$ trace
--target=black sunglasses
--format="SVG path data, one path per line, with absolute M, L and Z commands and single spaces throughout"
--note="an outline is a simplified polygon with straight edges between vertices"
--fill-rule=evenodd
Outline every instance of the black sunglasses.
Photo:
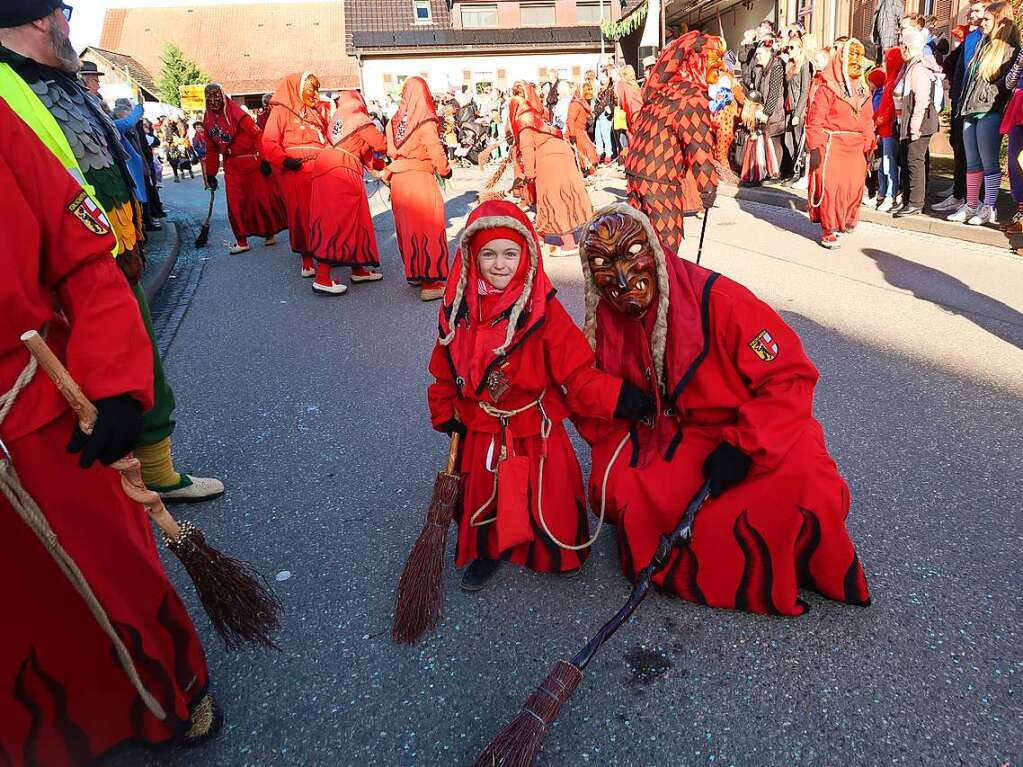
M 66 20 L 70 22 L 72 15 L 73 11 L 73 7 L 62 2 L 58 7 L 60 8 Z

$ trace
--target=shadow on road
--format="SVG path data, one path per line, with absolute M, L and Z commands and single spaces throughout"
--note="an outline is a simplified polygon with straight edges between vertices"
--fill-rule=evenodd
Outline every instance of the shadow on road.
M 910 291 L 916 298 L 932 303 L 952 313 L 963 317 L 995 336 L 1023 350 L 1023 313 L 995 299 L 973 290 L 963 282 L 936 269 L 916 263 L 879 249 L 863 248 L 862 252 L 875 262 L 889 285 Z

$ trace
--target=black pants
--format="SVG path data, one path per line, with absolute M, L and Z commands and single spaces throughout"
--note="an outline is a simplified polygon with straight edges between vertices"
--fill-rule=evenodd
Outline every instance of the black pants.
M 927 173 L 926 164 L 926 157 L 931 136 L 923 136 L 915 140 L 901 139 L 899 152 L 900 172 L 905 180 L 901 185 L 903 189 L 903 204 L 915 207 L 922 208 L 925 202 Z
M 953 151 L 954 165 L 953 193 L 956 198 L 961 200 L 966 198 L 966 159 L 963 141 L 963 125 L 961 116 L 953 116 L 951 120 L 950 131 L 951 146 Z

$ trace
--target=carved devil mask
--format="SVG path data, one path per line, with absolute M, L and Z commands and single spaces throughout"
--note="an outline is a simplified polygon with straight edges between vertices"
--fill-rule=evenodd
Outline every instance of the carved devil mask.
M 598 216 L 586 227 L 580 245 L 581 251 L 589 266 L 593 281 L 605 300 L 618 311 L 632 318 L 642 318 L 655 303 L 658 296 L 655 255 L 645 229 L 639 221 L 623 213 L 611 212 Z

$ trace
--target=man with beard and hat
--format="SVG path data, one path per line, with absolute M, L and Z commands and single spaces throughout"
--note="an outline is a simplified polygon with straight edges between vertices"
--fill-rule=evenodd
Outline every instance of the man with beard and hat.
M 209 676 L 205 655 L 187 610 L 165 574 L 145 509 L 125 495 L 119 474 L 106 466 L 131 451 L 143 423 L 143 410 L 153 404 L 152 352 L 134 296 L 110 254 L 115 245 L 110 218 L 5 101 L 0 99 L 0 196 L 7 219 L 0 231 L 0 507 L 2 607 L 6 615 L 0 643 L 0 764 L 10 767 L 79 767 L 126 743 L 197 745 L 215 734 L 221 720 L 208 693 Z M 38 329 L 98 410 L 94 427 L 87 436 L 59 390 L 35 364 L 19 338 L 28 329 Z M 0 19 L 13 20 L 6 4 Z
M 597 368 L 634 384 L 656 399 L 655 417 L 630 423 L 578 420 L 577 427 L 592 447 L 591 504 L 604 507 L 619 530 L 619 552 L 622 570 L 631 580 L 651 561 L 660 537 L 674 529 L 694 495 L 708 479 L 711 496 L 695 519 L 692 541 L 673 551 L 669 564 L 654 581 L 683 599 L 710 606 L 793 616 L 808 610 L 797 591 L 805 587 L 831 599 L 864 606 L 870 604 L 866 580 L 844 522 L 850 507 L 850 492 L 827 448 L 823 429 L 811 412 L 818 373 L 796 334 L 777 313 L 741 285 L 671 254 L 662 246 L 648 217 L 621 203 L 599 211 L 586 227 L 580 245 L 586 292 L 586 333 L 595 350 Z
M 270 178 L 272 171 L 270 163 L 263 159 L 260 152 L 261 131 L 250 116 L 246 114 L 236 102 L 227 98 L 220 84 L 210 83 L 205 88 L 206 111 L 202 122 L 207 148 L 203 163 L 208 186 L 214 190 L 218 188 L 217 173 L 223 157 L 225 186 L 230 224 L 235 237 L 235 244 L 228 250 L 232 255 L 249 251 L 248 236 L 262 237 L 266 246 L 275 245 L 277 234 L 287 227 L 286 210 Z
M 649 73 L 643 89 L 643 105 L 630 123 L 630 145 L 624 162 L 629 202 L 646 213 L 665 248 L 674 256 L 682 244 L 687 187 L 690 198 L 689 209 L 699 205 L 709 209 L 715 199 L 718 176 L 713 160 L 714 146 L 714 127 L 708 95 L 708 58 L 720 67 L 723 48 L 720 38 L 693 31 L 687 33 L 664 49 Z
M 144 414 L 142 433 L 133 451 L 142 463 L 143 478 L 149 488 L 160 493 L 165 501 L 180 502 L 202 501 L 222 495 L 225 487 L 218 479 L 197 477 L 175 470 L 171 452 L 171 434 L 174 428 L 174 394 L 165 377 L 155 342 L 146 298 L 139 280 L 143 265 L 142 217 L 117 129 L 96 100 L 76 77 L 81 63 L 68 38 L 70 8 L 57 0 L 7 0 L 0 9 L 0 98 L 7 102 L 101 206 L 117 237 L 116 260 L 132 287 L 149 335 L 153 358 L 155 398 L 153 407 Z

